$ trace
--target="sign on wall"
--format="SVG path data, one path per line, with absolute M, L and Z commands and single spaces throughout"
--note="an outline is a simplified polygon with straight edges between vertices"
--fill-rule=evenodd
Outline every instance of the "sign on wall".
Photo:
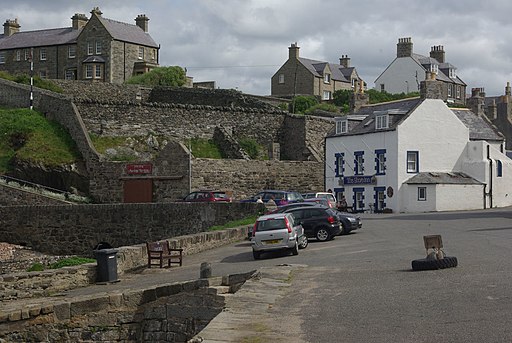
M 138 175 L 151 174 L 152 172 L 152 164 L 150 163 L 141 163 L 137 164 L 127 164 L 126 167 L 126 173 L 129 175 Z
M 374 184 L 378 183 L 375 176 L 345 176 L 347 177 L 343 177 L 343 181 L 344 185 L 353 185 L 370 184 Z

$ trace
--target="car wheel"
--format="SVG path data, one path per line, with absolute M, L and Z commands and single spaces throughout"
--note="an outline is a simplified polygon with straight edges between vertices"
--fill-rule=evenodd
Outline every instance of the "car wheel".
M 298 243 L 296 242 L 294 247 L 292 248 L 291 249 L 292 255 L 298 255 L 299 251 L 298 250 Z
M 299 249 L 305 249 L 308 245 L 308 238 L 304 235 L 302 236 L 301 236 L 300 240 Z
M 437 259 L 428 258 L 413 260 L 411 263 L 413 271 L 434 270 L 455 267 L 458 265 L 458 261 L 456 257 L 447 256 L 439 260 Z
M 327 229 L 323 228 L 318 228 L 316 232 L 316 239 L 319 241 L 326 241 L 330 239 L 330 235 Z
M 255 260 L 256 260 L 260 259 L 261 255 L 261 252 L 259 251 L 254 251 L 253 249 L 253 256 Z
M 345 235 L 349 233 L 349 231 L 347 231 L 346 224 L 345 226 L 342 222 L 340 225 L 341 227 L 341 231 L 340 235 Z

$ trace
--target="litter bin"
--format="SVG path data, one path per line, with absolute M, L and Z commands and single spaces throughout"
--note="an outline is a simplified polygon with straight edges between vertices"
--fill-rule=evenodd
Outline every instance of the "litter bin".
M 94 250 L 94 255 L 97 261 L 97 282 L 118 282 L 117 273 L 117 254 L 118 250 L 113 248 L 110 244 L 103 242 L 97 245 Z

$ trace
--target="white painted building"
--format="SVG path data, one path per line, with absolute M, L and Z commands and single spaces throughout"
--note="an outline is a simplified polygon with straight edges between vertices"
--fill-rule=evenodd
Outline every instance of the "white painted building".
M 466 109 L 450 109 L 442 100 L 413 98 L 394 102 L 363 106 L 355 115 L 367 117 L 355 125 L 349 120 L 351 115 L 337 118 L 335 132 L 326 138 L 326 165 L 325 169 L 326 187 L 332 189 L 339 199 L 344 194 L 349 206 L 356 211 L 382 211 L 388 209 L 394 212 L 418 212 L 479 209 L 512 205 L 512 161 L 503 153 L 504 143 L 503 137 L 486 118 L 478 116 Z
M 441 82 L 440 93 L 440 98 L 448 102 L 461 104 L 465 104 L 466 85 L 459 77 L 456 73 L 456 67 L 445 61 L 445 54 L 444 47 L 440 46 L 432 46 L 429 56 L 424 56 L 413 52 L 413 43 L 411 38 L 400 38 L 397 44 L 397 53 L 396 57 L 375 80 L 375 89 L 379 91 L 385 91 L 392 94 L 418 92 L 420 89 L 421 82 L 425 80 L 427 73 Z

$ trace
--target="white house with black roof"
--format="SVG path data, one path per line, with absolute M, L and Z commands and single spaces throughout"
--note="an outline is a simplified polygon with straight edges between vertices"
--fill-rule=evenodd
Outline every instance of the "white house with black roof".
M 413 98 L 399 101 L 363 106 L 356 114 L 361 120 L 352 121 L 350 115 L 337 118 L 335 130 L 325 138 L 325 187 L 333 190 L 339 200 L 343 194 L 355 212 L 367 211 L 420 212 L 479 209 L 512 205 L 512 161 L 504 153 L 504 138 L 486 117 L 478 116 L 466 109 L 451 109 L 442 100 Z
M 412 38 L 399 38 L 397 45 L 397 53 L 396 57 L 375 80 L 375 90 L 384 91 L 394 94 L 401 93 L 419 92 L 421 82 L 425 80 L 427 74 L 431 75 L 435 79 L 442 82 L 441 93 L 439 97 L 449 103 L 465 104 L 466 85 L 456 73 L 456 67 L 445 60 L 445 52 L 443 46 L 435 46 L 431 47 L 430 56 L 424 56 L 413 52 L 413 45 Z
M 76 13 L 71 19 L 71 27 L 46 29 L 30 31 L 21 31 L 21 26 L 17 19 L 12 20 L 8 19 L 3 25 L 4 31 L 0 36 L 0 70 L 13 74 L 28 74 L 30 70 L 30 64 L 32 60 L 34 73 L 42 78 L 79 80 L 99 82 L 121 83 L 133 75 L 144 73 L 158 66 L 160 47 L 148 33 L 148 26 L 149 18 L 142 14 L 135 17 L 135 24 L 124 23 L 103 17 L 100 9 L 96 7 L 91 12 L 90 19 L 83 14 Z

